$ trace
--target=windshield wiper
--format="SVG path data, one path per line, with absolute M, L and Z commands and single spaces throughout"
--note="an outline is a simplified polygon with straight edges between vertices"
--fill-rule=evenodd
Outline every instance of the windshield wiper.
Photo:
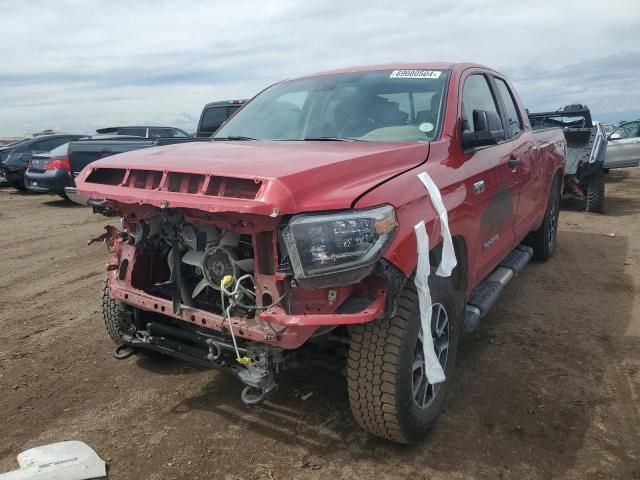
M 328 137 L 306 137 L 300 140 L 307 141 L 339 141 L 350 142 L 359 141 L 358 139 L 352 138 L 348 138 Z
M 226 137 L 212 137 L 211 140 L 214 141 L 248 141 L 255 140 L 257 139 L 249 137 L 243 136 L 228 136 Z

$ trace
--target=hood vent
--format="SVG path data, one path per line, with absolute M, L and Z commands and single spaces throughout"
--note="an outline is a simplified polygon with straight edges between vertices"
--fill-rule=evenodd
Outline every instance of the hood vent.
M 138 189 L 165 191 L 179 193 L 220 197 L 248 199 L 255 199 L 263 182 L 256 180 L 205 175 L 179 172 L 168 172 L 165 176 L 162 171 L 112 168 L 95 168 L 87 177 L 85 181 L 89 183 L 108 185 Z

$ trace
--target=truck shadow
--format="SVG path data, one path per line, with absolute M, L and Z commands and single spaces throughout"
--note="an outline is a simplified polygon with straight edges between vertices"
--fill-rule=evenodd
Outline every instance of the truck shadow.
M 556 256 L 545 264 L 532 264 L 508 287 L 504 297 L 475 333 L 468 335 L 462 343 L 456 372 L 444 410 L 424 442 L 410 448 L 371 437 L 360 429 L 349 413 L 345 376 L 311 368 L 302 372 L 285 372 L 279 376 L 280 390 L 263 405 L 245 408 L 240 401 L 241 385 L 234 379 L 219 375 L 196 395 L 175 406 L 172 413 L 181 414 L 194 410 L 207 412 L 221 421 L 266 438 L 265 444 L 291 452 L 291 458 L 313 458 L 318 463 L 355 466 L 360 462 L 375 463 L 377 478 L 404 472 L 424 472 L 428 469 L 474 478 L 478 472 L 520 473 L 527 478 L 556 478 L 571 470 L 590 430 L 600 421 L 606 421 L 601 411 L 613 402 L 607 383 L 618 373 L 612 370 L 619 361 L 616 356 L 631 318 L 632 300 L 632 280 L 623 272 L 628 246 L 627 238 L 561 231 Z
M 56 196 L 53 199 L 42 202 L 42 204 L 50 207 L 63 208 L 67 208 L 71 209 L 76 208 L 87 208 L 86 206 L 77 204 L 66 199 L 61 198 Z

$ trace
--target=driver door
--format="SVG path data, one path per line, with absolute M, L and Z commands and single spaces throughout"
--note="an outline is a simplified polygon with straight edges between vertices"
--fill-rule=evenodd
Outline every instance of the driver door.
M 634 121 L 623 124 L 616 128 L 609 137 L 607 144 L 606 159 L 605 157 L 604 168 L 617 168 L 638 166 L 640 163 L 640 121 Z

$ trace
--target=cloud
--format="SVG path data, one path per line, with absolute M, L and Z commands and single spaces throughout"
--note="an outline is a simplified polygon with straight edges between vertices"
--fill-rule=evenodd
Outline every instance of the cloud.
M 433 1 L 295 1 L 174 2 L 153 0 L 104 2 L 72 0 L 25 2 L 0 0 L 0 29 L 3 33 L 3 51 L 0 61 L 0 135 L 22 135 L 26 129 L 62 128 L 69 131 L 90 132 L 97 125 L 121 123 L 171 123 L 192 129 L 205 102 L 250 96 L 277 80 L 321 70 L 353 65 L 399 61 L 472 61 L 487 64 L 509 75 L 530 109 L 553 108 L 569 103 L 588 103 L 596 115 L 640 111 L 640 47 L 637 42 L 640 14 L 636 0 L 616 0 L 607 2 L 521 0 L 517 2 L 493 0 Z

